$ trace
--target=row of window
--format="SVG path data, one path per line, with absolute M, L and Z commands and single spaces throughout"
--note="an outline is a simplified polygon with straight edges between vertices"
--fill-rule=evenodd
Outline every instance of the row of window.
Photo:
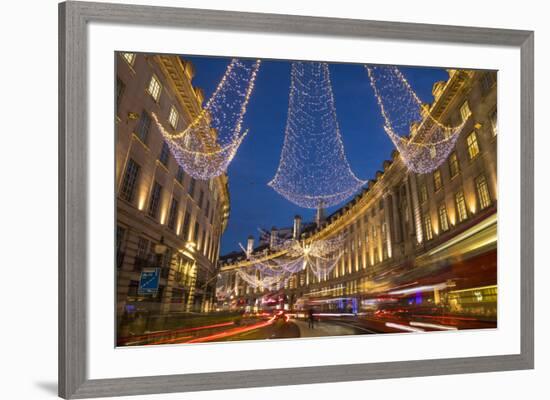
M 140 169 L 139 164 L 130 158 L 128 161 L 122 182 L 120 192 L 120 198 L 133 203 L 137 186 Z M 162 186 L 158 181 L 154 181 L 149 198 L 149 203 L 146 212 L 151 218 L 158 219 L 159 210 L 162 196 Z M 204 255 L 210 255 L 213 251 L 208 247 L 211 243 L 206 231 L 203 235 L 199 235 L 199 225 L 196 221 L 193 233 L 193 240 L 197 245 L 197 250 L 203 250 Z M 205 195 L 204 190 L 200 189 L 198 203 L 199 208 L 204 211 L 205 216 L 208 218 L 211 225 L 213 222 L 215 207 L 211 207 L 210 201 L 205 199 Z M 179 208 L 179 202 L 176 198 L 172 198 L 169 209 L 167 223 L 168 228 L 172 230 L 176 230 L 177 219 Z M 187 210 L 183 221 L 183 225 L 181 233 L 185 238 L 189 238 L 190 232 L 190 223 L 191 215 Z M 189 193 L 192 198 L 195 194 L 196 180 L 191 178 Z

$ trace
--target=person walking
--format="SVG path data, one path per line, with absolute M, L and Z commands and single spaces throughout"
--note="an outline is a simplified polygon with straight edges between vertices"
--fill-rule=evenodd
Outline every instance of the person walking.
M 310 308 L 308 312 L 308 327 L 312 329 L 314 329 L 314 321 L 315 323 L 314 316 L 314 312 L 313 308 Z

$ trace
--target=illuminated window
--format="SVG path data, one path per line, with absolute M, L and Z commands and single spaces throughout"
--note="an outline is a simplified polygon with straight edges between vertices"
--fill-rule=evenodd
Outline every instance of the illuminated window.
M 141 114 L 138 122 L 136 128 L 136 134 L 142 143 L 146 144 L 147 143 L 147 139 L 150 129 L 151 123 L 151 119 L 148 113 L 144 110 L 143 110 Z
M 135 62 L 136 56 L 136 54 L 134 53 L 122 53 L 122 56 L 126 61 L 129 65 L 133 66 Z
M 169 228 L 173 230 L 175 228 L 178 210 L 178 201 L 174 198 L 173 197 L 171 204 L 169 212 L 168 227 Z
M 475 179 L 476 189 L 480 205 L 480 209 L 488 208 L 491 204 L 491 200 L 486 179 L 484 175 L 482 175 Z
M 168 119 L 171 126 L 175 129 L 177 128 L 178 118 L 179 120 L 179 114 L 177 110 L 176 110 L 174 106 L 172 106 L 170 110 L 169 117 Z
M 447 212 L 445 204 L 441 204 L 439 208 L 438 215 L 439 213 L 439 219 L 440 227 L 443 232 L 447 231 L 449 229 L 449 225 Z
M 156 102 L 158 102 L 160 97 L 162 87 L 160 82 L 157 77 L 154 74 L 151 78 L 147 91 L 153 98 Z
M 460 108 L 460 113 L 462 120 L 462 121 L 466 121 L 470 116 L 471 115 L 471 111 L 469 106 L 468 101 L 465 101 Z
M 477 139 L 476 131 L 472 131 L 467 137 L 467 145 L 469 157 L 471 159 L 475 158 L 479 153 L 479 147 Z
M 490 120 L 492 129 L 493 136 L 496 136 L 498 132 L 497 117 L 497 110 L 495 109 L 490 116 Z
M 138 178 L 140 167 L 133 159 L 129 159 L 124 176 L 121 188 L 120 195 L 125 201 L 132 202 L 134 198 L 135 190 Z
M 425 216 L 424 220 L 425 232 L 426 236 L 426 240 L 430 240 L 433 239 L 433 235 L 431 219 L 430 216 Z
M 155 181 L 152 189 L 148 210 L 148 215 L 154 218 L 156 218 L 158 214 L 159 204 L 160 206 L 161 194 L 162 186 L 157 182 Z
M 436 170 L 433 174 L 434 184 L 434 191 L 436 191 L 436 192 L 440 190 L 442 186 L 442 182 L 440 170 Z
M 461 191 L 455 194 L 455 201 L 457 214 L 458 222 L 461 222 L 467 219 L 467 213 L 464 195 L 462 191 Z
M 165 166 L 167 166 L 170 152 L 168 144 L 165 142 L 163 142 L 161 150 L 159 157 L 159 161 Z
M 423 184 L 420 188 L 420 203 L 422 204 L 426 202 L 428 198 L 427 189 L 425 184 Z
M 457 156 L 455 152 L 454 152 L 450 154 L 449 159 L 449 166 L 450 174 L 451 178 L 453 178 L 459 174 L 460 170 L 460 168 Z

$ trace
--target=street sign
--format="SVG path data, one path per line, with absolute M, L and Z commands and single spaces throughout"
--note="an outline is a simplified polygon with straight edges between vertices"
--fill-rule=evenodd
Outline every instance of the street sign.
M 138 294 L 141 295 L 147 294 L 151 294 L 155 295 L 158 291 L 160 276 L 160 268 L 150 268 L 142 270 L 138 290 Z

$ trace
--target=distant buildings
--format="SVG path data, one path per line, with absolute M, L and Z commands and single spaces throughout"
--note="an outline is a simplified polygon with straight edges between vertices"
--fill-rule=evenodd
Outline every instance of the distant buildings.
M 183 130 L 202 111 L 203 93 L 192 85 L 194 71 L 192 64 L 176 56 L 118 53 L 116 57 L 116 194 L 117 315 L 121 318 L 125 312 L 138 310 L 157 315 L 188 311 L 210 311 L 213 300 L 221 235 L 226 227 L 229 211 L 229 196 L 226 175 L 206 181 L 194 180 L 177 165 L 151 116 L 154 111 L 174 133 Z M 138 290 L 140 275 L 143 269 L 161 268 L 161 277 L 157 295 L 141 295 Z
M 433 286 L 433 290 L 415 301 L 438 305 L 444 303 L 450 312 L 496 318 L 497 206 L 497 95 L 496 72 L 449 70 L 449 81 L 436 83 L 433 88 L 434 100 L 429 112 L 444 124 L 453 125 L 466 120 L 455 149 L 441 166 L 432 173 L 420 175 L 409 172 L 395 151 L 363 192 L 317 226 L 305 225 L 298 237 L 307 242 L 345 234 L 347 239 L 340 262 L 329 275 L 319 280 L 307 269 L 294 275 L 284 287 L 256 289 L 239 280 L 234 270 L 247 264 L 245 253 L 233 253 L 222 257 L 223 284 L 224 292 L 220 298 L 219 307 L 256 307 L 264 294 L 277 292 L 283 294 L 288 307 L 295 307 L 299 299 L 350 296 L 362 301 L 384 294 L 395 293 L 398 287 Z M 255 250 L 257 254 L 269 247 L 268 239 L 264 238 L 260 247 Z M 289 238 L 293 234 L 289 228 L 284 234 Z

